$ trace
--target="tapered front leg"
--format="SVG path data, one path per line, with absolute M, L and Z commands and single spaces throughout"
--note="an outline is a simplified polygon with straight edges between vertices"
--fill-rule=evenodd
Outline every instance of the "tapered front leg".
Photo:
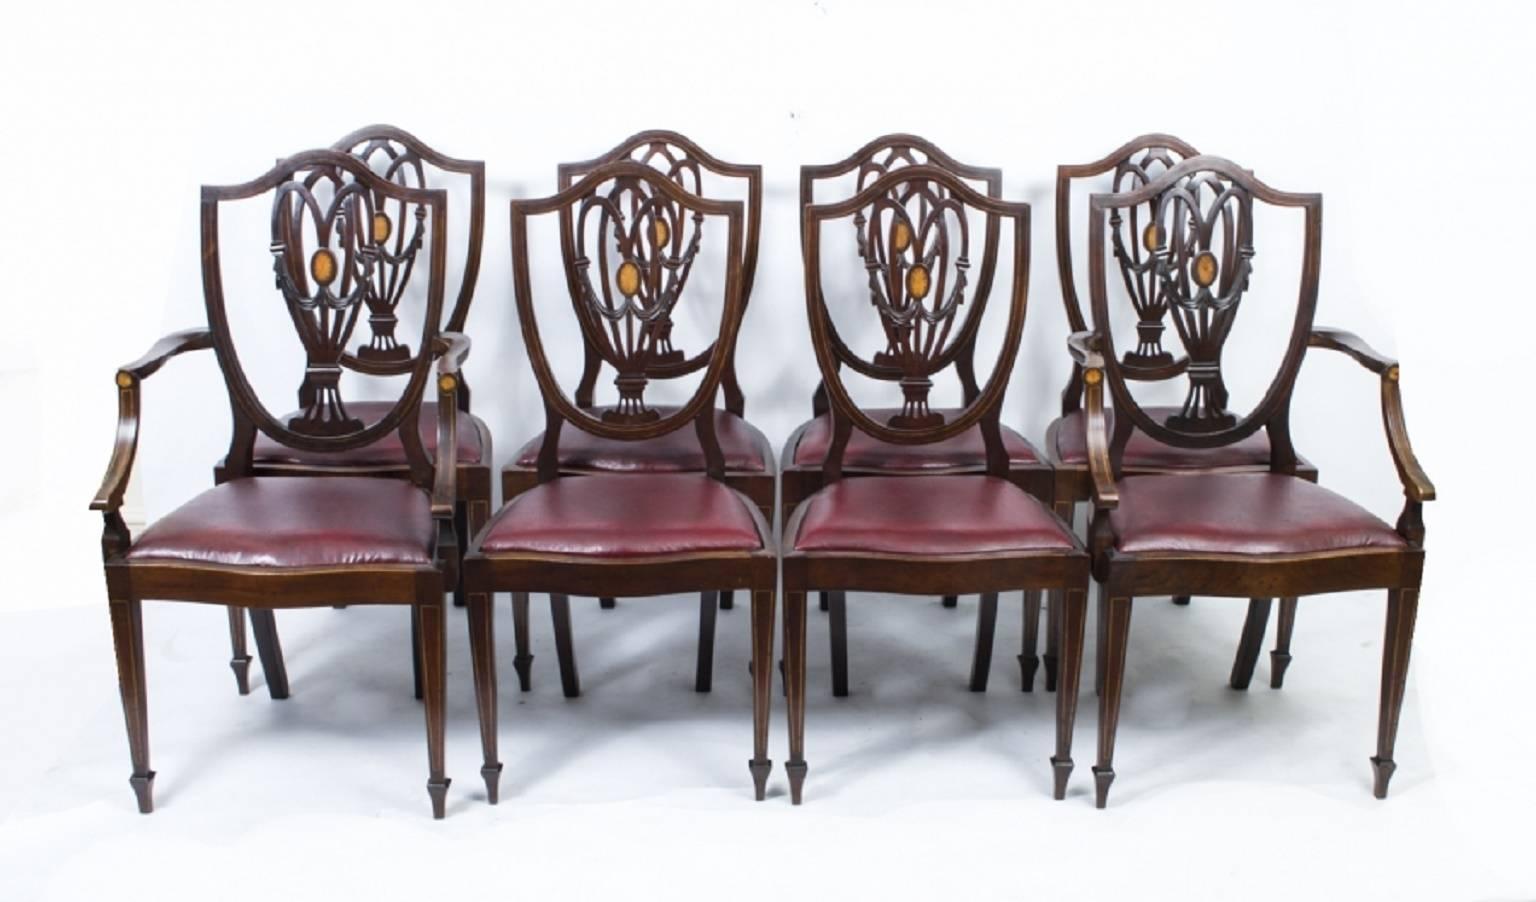
M 789 778 L 792 804 L 801 804 L 804 779 L 809 769 L 804 758 L 806 639 L 806 598 L 804 592 L 786 592 L 784 620 L 786 637 L 785 660 L 785 676 L 789 725 L 789 756 L 786 762 L 786 771 Z
M 1418 588 L 1391 590 L 1388 600 L 1383 658 L 1377 751 L 1371 759 L 1374 771 L 1374 796 L 1379 799 L 1385 799 L 1396 768 L 1394 753 L 1402 705 L 1406 694 L 1406 682 L 1418 604 Z
M 968 689 L 973 692 L 986 692 L 994 643 L 997 607 L 997 593 L 984 593 L 980 596 L 977 618 L 977 628 L 973 652 L 973 660 Z
M 230 666 L 236 678 L 238 691 L 241 696 L 249 694 L 249 670 L 252 659 L 248 652 L 245 625 L 245 611 L 244 607 L 230 606 L 227 611 L 232 653 Z
M 574 652 L 569 600 L 568 596 L 563 594 L 550 594 L 551 610 L 563 693 L 568 698 L 579 697 L 581 693 L 579 676 Z
M 1249 687 L 1254 669 L 1260 653 L 1271 609 L 1271 599 L 1265 598 L 1250 599 L 1248 611 L 1230 677 L 1230 687 L 1237 690 L 1245 690 Z
M 1018 658 L 1021 670 L 1021 684 L 1023 692 L 1032 692 L 1034 680 L 1039 664 L 1039 659 L 1037 654 L 1041 603 L 1040 590 L 1026 590 L 1023 596 L 1023 637 L 1021 645 L 1021 653 Z
M 494 607 L 491 594 L 476 593 L 468 596 L 468 614 L 474 688 L 482 743 L 483 763 L 481 771 L 486 787 L 488 803 L 495 805 L 499 800 L 499 779 L 502 769 L 498 754 L 498 710 L 494 631 Z
M 445 747 L 446 669 L 444 609 L 443 599 L 439 595 L 416 604 L 420 626 L 420 650 L 429 765 L 428 788 L 432 803 L 433 817 L 438 820 L 444 817 L 446 794 L 450 782 L 445 773 Z
M 749 770 L 752 776 L 756 801 L 765 800 L 767 781 L 773 765 L 768 756 L 768 737 L 770 724 L 773 674 L 775 600 L 773 591 L 754 591 L 751 597 L 751 628 L 752 656 L 750 669 L 753 681 L 753 719 L 754 735 L 753 756 L 749 763 Z
M 156 773 L 150 769 L 150 761 L 147 716 L 147 695 L 145 681 L 145 657 L 143 643 L 141 601 L 115 598 L 108 601 L 122 702 L 133 770 L 130 779 L 140 813 L 147 814 L 153 812 L 153 783 Z
M 531 664 L 534 656 L 530 653 L 529 594 L 525 592 L 513 592 L 512 597 L 513 621 L 515 648 L 513 663 L 518 678 L 520 691 L 526 692 L 531 690 Z
M 1277 627 L 1277 638 L 1275 647 L 1271 654 L 1271 689 L 1282 689 L 1285 673 L 1292 660 L 1290 649 L 1294 631 L 1298 600 L 1294 597 L 1280 599 Z
M 1125 675 L 1126 653 L 1132 601 L 1129 597 L 1107 597 L 1107 591 L 1101 599 L 1101 613 L 1108 615 L 1102 618 L 1106 659 L 1101 671 L 1103 675 L 1103 686 L 1100 696 L 1098 762 L 1093 769 L 1096 787 L 1096 807 L 1105 808 L 1110 786 L 1114 780 L 1113 757 Z
M 1086 589 L 1072 589 L 1065 592 L 1060 630 L 1062 635 L 1059 681 L 1057 694 L 1056 753 L 1051 759 L 1054 781 L 1054 799 L 1064 799 L 1069 779 L 1074 766 L 1071 751 L 1077 706 L 1078 689 L 1080 681 L 1086 616 Z
M 249 608 L 253 636 L 271 698 L 279 700 L 289 698 L 289 684 L 275 621 L 274 613 L 271 609 L 259 608 Z
M 719 603 L 716 592 L 702 592 L 700 598 L 700 618 L 698 640 L 695 691 L 700 693 L 711 692 L 717 612 Z
M 847 633 L 846 592 L 842 591 L 826 592 L 829 602 L 829 633 L 831 649 L 831 661 L 833 692 L 834 697 L 846 697 L 848 693 Z

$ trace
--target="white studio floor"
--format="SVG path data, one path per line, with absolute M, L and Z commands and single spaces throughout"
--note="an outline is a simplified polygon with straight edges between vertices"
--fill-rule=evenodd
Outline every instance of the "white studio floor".
M 710 897 L 983 898 L 1474 899 L 1485 876 L 1440 791 L 1412 688 L 1404 712 L 1392 799 L 1378 803 L 1370 794 L 1384 592 L 1303 600 L 1286 689 L 1269 690 L 1267 652 L 1246 694 L 1225 685 L 1245 606 L 1235 599 L 1199 599 L 1182 609 L 1161 598 L 1137 602 L 1111 808 L 1092 808 L 1096 713 L 1092 688 L 1092 619 L 1070 797 L 1049 799 L 1054 695 L 1019 692 L 1020 596 L 1004 595 L 989 693 L 966 692 L 976 598 L 947 611 L 935 599 L 849 596 L 851 697 L 830 697 L 826 618 L 811 606 L 806 805 L 787 802 L 782 698 L 775 696 L 769 800 L 751 801 L 747 609 L 719 616 L 714 693 L 692 692 L 697 600 L 687 597 L 628 600 L 605 612 L 591 599 L 572 599 L 584 698 L 561 697 L 545 597 L 534 597 L 534 691 L 516 691 L 508 601 L 497 597 L 503 800 L 495 809 L 484 803 L 463 611 L 451 614 L 447 820 L 430 820 L 422 715 L 411 695 L 407 613 L 389 608 L 322 609 L 279 614 L 292 688 L 289 701 L 270 701 L 256 664 L 251 696 L 236 696 L 222 608 L 149 602 L 145 618 L 156 814 L 135 813 L 105 605 L 0 618 L 0 683 L 9 716 L 0 758 L 0 899 L 438 898 L 464 887 L 502 887 L 487 898 Z M 1340 874 L 1365 887 L 1339 896 Z

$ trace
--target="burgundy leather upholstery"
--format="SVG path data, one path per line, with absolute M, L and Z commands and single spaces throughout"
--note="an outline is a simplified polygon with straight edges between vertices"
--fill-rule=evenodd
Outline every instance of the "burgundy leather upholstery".
M 856 428 L 852 429 L 848 444 L 844 451 L 843 466 L 847 469 L 910 471 L 984 466 L 985 460 L 984 441 L 979 426 L 945 441 L 923 445 L 900 445 L 879 441 Z M 793 460 L 794 466 L 818 469 L 822 466 L 831 438 L 829 418 L 823 414 L 807 424 L 795 449 Z M 1039 461 L 1038 453 L 1023 436 L 1003 425 L 1000 430 L 1010 464 L 1031 464 Z M 898 410 L 894 409 L 871 409 L 865 412 L 878 422 L 884 422 Z M 957 414 L 958 410 L 942 410 L 948 417 Z
M 369 446 L 338 452 L 313 452 L 287 447 L 258 432 L 253 449 L 253 460 L 257 465 L 278 463 L 294 465 L 331 466 L 406 466 L 406 455 L 398 431 L 393 431 Z M 484 427 L 479 419 L 460 411 L 455 420 L 457 436 L 456 449 L 457 461 L 462 464 L 480 463 L 484 455 L 479 430 Z M 419 433 L 428 455 L 435 457 L 437 442 L 437 407 L 435 403 L 423 403 L 419 416 Z M 371 424 L 380 421 L 393 407 L 393 402 L 355 402 L 345 405 L 349 414 Z M 296 412 L 283 417 L 284 422 Z
M 484 553 L 526 552 L 603 557 L 631 557 L 726 551 L 755 551 L 766 545 L 749 502 L 729 488 L 701 473 L 667 473 L 652 475 L 598 474 L 561 477 L 523 492 L 497 514 L 488 527 L 479 546 Z
M 1284 554 L 1359 549 L 1406 547 L 1404 539 L 1385 522 L 1336 493 L 1298 477 L 1269 473 L 1185 474 L 1132 476 L 1119 482 L 1120 502 L 1109 518 L 1118 550 L 1129 553 L 1170 552 L 1242 554 Z
M 427 493 L 406 480 L 321 476 L 268 476 L 234 480 L 205 491 L 150 526 L 138 538 L 126 556 L 132 562 L 189 562 L 253 567 L 304 568 L 366 564 L 431 565 L 436 530 Z
M 1267 467 L 1270 459 L 1270 447 L 1267 434 L 1262 430 L 1232 445 L 1206 449 L 1179 448 L 1158 442 L 1136 429 L 1128 439 L 1122 463 L 1127 469 L 1203 469 L 1250 466 Z M 1086 442 L 1086 418 L 1082 411 L 1077 411 L 1056 420 L 1055 449 L 1059 460 L 1063 463 L 1086 466 L 1088 461 Z M 1147 407 L 1146 412 L 1159 422 L 1178 409 L 1169 407 Z M 1112 436 L 1113 424 L 1113 410 L 1105 410 L 1108 434 Z
M 571 424 L 563 424 L 560 437 L 560 458 L 562 466 L 573 469 L 619 472 L 699 472 L 705 469 L 706 463 L 695 429 L 689 425 L 655 439 L 643 441 L 625 441 L 602 438 L 583 431 Z M 767 441 L 761 432 L 741 418 L 717 407 L 715 419 L 716 434 L 727 470 L 742 472 L 770 472 Z M 517 467 L 535 468 L 543 437 L 542 431 L 519 450 L 515 458 Z M 678 408 L 656 407 L 664 417 Z
M 1005 479 L 980 475 L 851 476 L 814 493 L 803 505 L 805 512 L 792 546 L 797 551 L 827 552 L 834 551 L 924 555 L 1072 549 L 1076 544 L 1065 526 L 1042 503 Z

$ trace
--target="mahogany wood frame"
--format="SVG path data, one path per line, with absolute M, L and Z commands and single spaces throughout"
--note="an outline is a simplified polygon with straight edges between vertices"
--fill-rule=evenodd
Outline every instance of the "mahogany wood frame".
M 1072 335 L 1088 329 L 1076 284 L 1072 237 L 1072 183 L 1110 173 L 1143 153 L 1164 151 L 1184 159 L 1200 155 L 1192 145 L 1174 135 L 1152 132 L 1132 139 L 1093 163 L 1058 166 L 1055 189 L 1056 257 L 1063 304 Z M 1068 415 L 1081 410 L 1084 390 L 1082 365 L 1073 359 L 1067 382 L 1061 394 L 1061 418 L 1049 424 L 1042 450 L 1055 473 L 1055 510 L 1066 522 L 1073 523 L 1078 506 L 1092 500 L 1092 480 L 1087 464 L 1062 461 L 1057 451 L 1058 435 Z M 1232 679 L 1233 688 L 1248 688 L 1268 619 L 1269 599 L 1253 599 L 1235 658 Z M 1290 650 L 1297 605 L 1296 598 L 1281 598 L 1277 642 L 1271 654 L 1271 688 L 1280 689 L 1291 659 Z M 1031 692 L 1037 657 L 1035 634 L 1027 629 L 1020 658 L 1024 676 L 1023 689 Z M 1176 378 L 1184 373 L 1189 360 L 1184 356 L 1162 371 L 1135 371 L 1122 368 L 1128 380 L 1147 381 Z M 1053 627 L 1048 630 L 1044 658 L 1046 691 L 1055 691 L 1057 639 Z M 1297 475 L 1315 482 L 1318 476 L 1316 467 L 1304 459 L 1298 459 Z M 1193 472 L 1194 468 L 1181 467 L 1176 469 L 1130 468 L 1130 473 Z M 1209 471 L 1239 472 L 1257 469 L 1245 467 L 1205 468 Z M 1175 595 L 1174 604 L 1187 605 L 1191 596 Z M 1048 614 L 1048 623 L 1054 622 L 1054 614 Z M 1048 602 L 1053 613 L 1056 601 Z
M 1002 170 L 960 162 L 924 137 L 894 132 L 874 139 L 835 163 L 801 166 L 798 199 L 802 213 L 815 203 L 816 185 L 857 172 L 862 187 L 873 177 L 917 163 L 920 155 L 926 165 L 941 167 L 993 199 L 1002 199 Z M 799 426 L 786 441 L 780 457 L 781 522 L 788 522 L 798 505 L 825 485 L 822 466 L 796 465 L 795 457 L 803 436 L 819 417 L 830 413 L 824 377 L 811 398 L 813 419 Z M 821 591 L 819 607 L 830 614 L 834 696 L 847 694 L 846 593 Z M 1036 449 L 1037 463 L 1011 463 L 1008 467 L 1008 479 L 1049 505 L 1054 497 L 1056 477 L 1044 454 Z M 974 357 L 974 333 L 952 346 L 950 356 L 962 385 L 964 404 L 971 404 L 977 396 Z M 978 282 L 989 289 L 995 273 L 999 235 L 997 218 L 989 216 Z M 984 651 L 978 644 L 973 691 L 984 691 L 988 681 L 991 645 L 989 640 Z M 1025 592 L 1026 633 L 1038 628 L 1039 597 Z M 931 474 L 978 473 L 987 471 L 984 460 L 972 465 L 922 471 Z M 889 475 L 889 470 L 847 467 L 845 475 Z M 944 607 L 957 607 L 958 595 L 943 595 Z M 806 240 L 803 217 L 801 223 L 802 257 Z
M 545 403 L 546 427 L 536 472 L 539 485 L 562 479 L 644 479 L 640 476 L 565 472 L 560 466 L 558 452 L 560 429 L 567 424 L 605 438 L 632 441 L 652 439 L 692 424 L 708 461 L 707 477 L 729 485 L 713 424 L 715 398 L 731 360 L 745 302 L 742 255 L 744 210 L 740 202 L 707 199 L 688 193 L 650 166 L 625 159 L 596 164 L 576 183 L 545 199 L 511 201 L 511 242 L 517 310 L 529 358 Z M 728 232 L 724 307 L 718 336 L 707 352 L 707 362 L 698 389 L 684 407 L 648 422 L 608 422 L 566 396 L 551 368 L 540 334 L 531 290 L 526 222 L 531 217 L 568 210 L 615 178 L 641 183 L 682 210 L 726 220 Z M 482 551 L 485 532 L 475 538 L 464 564 L 471 619 L 471 639 L 488 791 L 494 801 L 499 773 L 491 592 L 508 591 L 525 600 L 521 609 L 514 603 L 514 616 L 526 611 L 526 594 L 540 591 L 552 595 L 556 620 L 564 622 L 559 641 L 562 677 L 568 695 L 580 691 L 569 627 L 568 594 L 627 597 L 743 589 L 751 593 L 754 752 L 749 764 L 757 799 L 764 799 L 771 763 L 767 754 L 777 557 L 772 531 L 755 501 L 738 491 L 744 509 L 752 515 L 765 544 L 755 551 L 687 553 L 639 558 Z M 703 608 L 714 611 L 714 598 L 705 594 Z M 507 508 L 518 503 L 520 495 L 507 500 Z
M 705 196 L 699 183 L 690 189 L 682 183 L 690 173 L 696 182 L 705 173 L 744 184 L 746 197 L 741 272 L 744 311 L 750 302 L 758 255 L 763 191 L 761 165 L 729 163 L 714 156 L 690 138 L 675 131 L 654 129 L 633 134 L 600 156 L 585 161 L 562 163 L 557 167 L 557 187 L 562 191 L 601 165 L 641 157 L 636 161 L 653 165 L 691 193 Z M 726 484 L 750 497 L 769 521 L 773 522 L 777 482 L 773 450 L 765 441 L 759 449 L 766 468 L 762 471 L 726 469 Z M 532 657 L 528 635 L 528 597 L 521 593 L 514 596 L 515 667 L 521 691 L 530 691 Z M 583 370 L 575 395 L 576 405 L 587 410 L 595 409 L 595 389 L 604 361 L 590 341 L 584 344 Z M 502 467 L 500 479 L 503 505 L 539 483 L 536 466 L 524 466 L 516 458 Z M 745 397 L 738 383 L 734 347 L 720 382 L 725 410 L 745 420 Z M 676 363 L 655 363 L 647 371 L 654 378 L 671 379 L 697 372 L 708 363 L 708 353 L 701 352 Z M 715 612 L 701 610 L 699 671 L 702 685 L 709 685 Z M 558 648 L 570 648 L 570 637 L 562 635 L 570 619 L 559 611 L 566 601 L 551 599 Z M 734 608 L 731 590 L 705 592 L 724 610 Z M 572 246 L 562 243 L 562 254 L 568 273 L 574 265 Z M 600 598 L 603 609 L 617 605 L 613 597 Z M 573 467 L 566 470 L 573 473 L 602 471 Z M 671 162 L 670 170 L 659 168 L 662 161 Z M 569 232 L 568 223 L 562 220 L 562 232 Z
M 464 245 L 464 265 L 457 295 L 446 321 L 445 332 L 462 334 L 473 299 L 479 271 L 484 232 L 485 168 L 483 161 L 459 159 L 441 153 L 410 133 L 393 125 L 377 124 L 356 129 L 335 142 L 330 149 L 351 154 L 365 161 L 378 151 L 397 155 L 392 159 L 416 162 L 467 179 L 469 191 L 468 235 Z M 461 373 L 455 397 L 461 414 L 468 416 L 477 433 L 482 451 L 480 461 L 457 463 L 455 519 L 460 559 L 470 538 L 488 520 L 492 505 L 493 438 L 483 422 L 471 415 L 469 386 Z M 262 475 L 336 475 L 408 478 L 408 466 L 364 466 L 342 463 L 297 463 L 257 459 L 252 462 L 252 472 Z M 241 695 L 249 692 L 248 672 L 251 659 L 246 650 L 244 620 L 240 607 L 229 608 L 232 651 L 231 663 Z M 251 614 L 257 651 L 265 660 L 273 655 L 272 644 L 277 642 L 275 621 L 269 613 L 253 610 Z M 373 376 L 401 373 L 405 362 L 367 360 L 349 351 L 342 356 L 342 367 Z M 224 460 L 214 467 L 214 483 L 226 481 Z M 419 658 L 412 658 L 418 672 L 415 682 L 415 696 L 422 698 Z M 464 606 L 462 586 L 452 585 L 456 605 Z M 413 637 L 420 629 L 413 619 Z
M 438 333 L 445 251 L 444 191 L 406 188 L 381 179 L 350 155 L 325 149 L 300 153 L 281 161 L 267 173 L 244 185 L 202 188 L 201 215 L 204 292 L 210 327 L 173 334 L 161 340 L 143 357 L 117 370 L 119 421 L 113 456 L 90 508 L 104 514 L 102 548 L 118 670 L 133 769 L 131 780 L 141 813 L 152 812 L 155 772 L 150 769 L 141 604 L 146 599 L 201 602 L 265 612 L 257 621 L 260 635 L 273 609 L 342 604 L 397 604 L 410 606 L 419 624 L 429 763 L 428 789 L 435 818 L 442 818 L 449 781 L 444 772 L 445 697 L 444 586 L 454 580 L 457 542 L 454 534 L 455 468 L 443 462 L 453 460 L 459 365 L 469 350 L 463 335 Z M 266 411 L 243 372 L 227 321 L 221 276 L 218 214 L 220 203 L 257 197 L 295 179 L 298 173 L 322 171 L 343 173 L 377 195 L 425 207 L 431 214 L 430 260 L 432 269 L 422 347 L 409 359 L 409 381 L 400 399 L 383 420 L 347 434 L 319 436 L 298 433 Z M 304 569 L 208 564 L 183 561 L 134 561 L 127 557 L 134 541 L 119 512 L 137 450 L 141 382 L 177 355 L 211 347 L 215 350 L 228 391 L 234 427 L 223 479 L 261 478 L 251 460 L 257 430 L 288 446 L 313 451 L 344 451 L 371 443 L 388 430 L 398 430 L 410 460 L 408 479 L 430 493 L 437 538 L 433 565 L 367 564 Z M 420 444 L 418 425 L 421 397 L 435 358 L 438 375 L 439 444 L 447 452 L 432 463 Z M 273 698 L 287 696 L 287 681 L 274 633 L 262 656 Z
M 986 449 L 985 469 L 956 476 L 1008 479 L 1009 464 L 1000 433 L 1000 409 L 1021 340 L 1026 307 L 1029 260 L 1029 206 L 982 194 L 945 166 L 913 165 L 883 175 L 853 197 L 836 203 L 804 206 L 802 216 L 806 300 L 815 350 L 832 419 L 833 435 L 821 477 L 826 486 L 844 477 L 842 456 L 854 427 L 884 442 L 923 444 L 946 440 L 980 424 Z M 842 342 L 827 310 L 820 283 L 820 235 L 823 222 L 847 217 L 867 208 L 902 184 L 926 180 L 943 188 L 961 204 L 987 213 L 990 237 L 1005 220 L 1011 224 L 1013 248 L 1013 282 L 1003 346 L 992 374 L 957 416 L 937 424 L 885 425 L 869 417 L 850 397 L 841 380 L 840 367 L 849 364 L 868 376 L 875 364 L 858 356 Z M 789 772 L 792 802 L 799 805 L 808 766 L 804 757 L 806 594 L 813 589 L 911 594 L 981 593 L 984 606 L 994 605 L 999 592 L 1023 588 L 1060 590 L 1066 595 L 1061 690 L 1058 695 L 1056 753 L 1052 758 L 1055 799 L 1063 798 L 1073 765 L 1070 755 L 1090 559 L 1075 537 L 1069 550 L 951 555 L 896 555 L 861 552 L 797 551 L 793 547 L 808 506 L 803 503 L 787 520 L 783 535 L 785 661 L 789 722 Z M 956 341 L 971 344 L 985 305 L 985 292 L 980 289 L 967 314 L 971 321 Z M 956 366 L 958 356 L 952 355 L 942 363 Z M 883 474 L 899 480 L 902 472 Z
M 1095 194 L 1090 201 L 1090 274 L 1095 331 L 1074 334 L 1068 346 L 1082 370 L 1095 515 L 1090 542 L 1100 589 L 1100 705 L 1098 762 L 1094 768 L 1097 806 L 1103 808 L 1114 776 L 1113 756 L 1124 681 L 1128 628 L 1135 596 L 1185 593 L 1246 598 L 1288 597 L 1377 588 L 1388 592 L 1377 749 L 1372 761 L 1375 797 L 1385 799 L 1396 764 L 1393 754 L 1404 693 L 1424 557 L 1422 507 L 1436 492 L 1411 449 L 1402 412 L 1398 363 L 1379 354 L 1351 333 L 1313 327 L 1320 268 L 1322 196 L 1274 190 L 1238 165 L 1218 157 L 1196 155 L 1139 190 L 1123 194 Z M 1301 209 L 1305 216 L 1304 255 L 1295 322 L 1287 351 L 1265 396 L 1253 411 L 1221 430 L 1197 432 L 1154 421 L 1134 400 L 1117 357 L 1108 317 L 1104 244 L 1106 211 L 1143 203 L 1193 177 L 1212 174 L 1264 204 Z M 1220 447 L 1265 428 L 1273 447 L 1270 471 L 1305 479 L 1290 439 L 1289 412 L 1295 380 L 1308 346 L 1344 352 L 1380 377 L 1384 427 L 1406 499 L 1395 529 L 1407 544 L 1401 548 L 1369 548 L 1298 554 L 1124 553 L 1116 550 L 1107 517 L 1119 502 L 1117 480 L 1125 475 L 1120 459 L 1133 427 L 1180 448 Z M 1105 425 L 1103 385 L 1107 380 L 1117 413 L 1113 435 Z

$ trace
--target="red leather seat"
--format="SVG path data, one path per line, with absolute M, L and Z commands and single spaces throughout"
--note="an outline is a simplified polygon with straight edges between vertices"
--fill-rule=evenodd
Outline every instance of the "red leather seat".
M 1340 495 L 1301 478 L 1273 473 L 1201 473 L 1133 476 L 1119 482 L 1119 505 L 1109 515 L 1117 550 L 1129 553 L 1181 552 L 1263 555 L 1406 547 L 1406 541 L 1387 523 Z
M 650 441 L 624 441 L 601 438 L 568 424 L 561 430 L 559 454 L 562 466 L 573 469 L 618 472 L 700 472 L 707 466 L 694 428 L 686 426 Z M 762 433 L 743 419 L 723 409 L 715 410 L 715 430 L 727 470 L 741 472 L 770 472 L 771 449 Z M 533 468 L 544 438 L 542 431 L 519 450 L 515 458 L 517 467 Z M 656 407 L 664 417 L 678 408 Z
M 1134 430 L 1128 440 L 1122 464 L 1129 469 L 1205 469 L 1253 466 L 1266 467 L 1270 460 L 1270 447 L 1267 434 L 1262 430 L 1232 445 L 1206 449 L 1180 448 L 1156 441 L 1139 430 Z M 1058 458 L 1062 463 L 1086 466 L 1088 461 L 1086 438 L 1085 416 L 1081 410 L 1057 419 L 1054 425 L 1055 448 Z M 1147 407 L 1146 412 L 1158 421 L 1178 411 L 1176 407 Z M 1113 410 L 1105 410 L 1106 424 L 1111 437 L 1114 423 Z
M 257 465 L 268 464 L 379 467 L 407 465 L 405 451 L 397 431 L 392 431 L 378 441 L 365 447 L 330 453 L 306 451 L 285 446 L 259 432 L 254 442 L 253 459 Z M 455 419 L 457 461 L 462 464 L 482 463 L 483 451 L 481 439 L 482 421 L 461 411 Z M 419 416 L 419 431 L 423 445 L 429 455 L 435 457 L 437 445 L 437 404 L 423 402 Z M 353 402 L 346 405 L 349 414 L 371 424 L 380 421 L 390 410 L 395 402 Z
M 648 476 L 601 474 L 562 477 L 537 486 L 517 496 L 491 521 L 479 545 L 483 553 L 525 552 L 603 557 L 636 557 L 723 551 L 756 551 L 767 544 L 749 501 L 729 488 L 701 473 L 667 473 Z
M 932 555 L 1041 550 L 1069 550 L 1078 546 L 1069 531 L 1040 501 L 1004 479 L 980 475 L 919 475 L 911 476 L 873 476 L 842 479 L 815 493 L 802 504 L 805 512 L 791 546 L 797 551 Z
M 427 493 L 405 480 L 356 478 L 336 476 L 273 476 L 238 479 L 207 490 L 151 525 L 138 538 L 126 556 L 132 562 L 187 562 L 251 567 L 306 568 L 368 564 L 431 565 L 436 532 Z
M 899 445 L 880 441 L 857 429 L 853 429 L 844 452 L 843 467 L 851 469 L 910 471 L 985 466 L 985 449 L 980 425 L 946 441 L 923 445 Z M 831 438 L 829 417 L 823 414 L 807 424 L 794 451 L 793 464 L 798 467 L 818 468 L 822 466 Z M 1039 453 L 1023 436 L 1003 425 L 1000 430 L 1010 464 L 1031 464 L 1040 461 Z M 866 414 L 881 423 L 899 410 L 892 409 L 870 409 Z M 958 410 L 942 410 L 947 417 L 957 414 Z

